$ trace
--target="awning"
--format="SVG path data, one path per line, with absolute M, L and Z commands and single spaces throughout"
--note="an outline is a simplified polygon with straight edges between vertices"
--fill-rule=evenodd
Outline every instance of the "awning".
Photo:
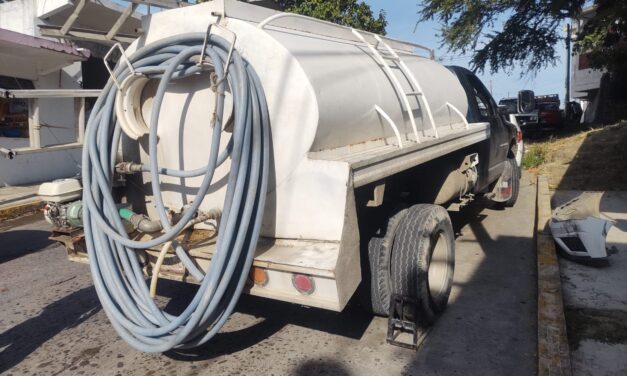
M 37 79 L 39 76 L 51 73 L 74 62 L 87 59 L 90 55 L 89 50 L 75 48 L 73 46 L 4 29 L 0 29 L 0 75 L 33 80 Z
M 42 19 L 43 23 L 38 25 L 42 35 L 50 37 L 86 41 L 109 45 L 119 42 L 126 44 L 130 43 L 138 37 L 141 26 L 141 15 L 134 11 L 138 4 L 128 3 L 120 5 L 108 0 L 74 0 L 69 7 L 61 7 L 56 11 L 50 13 L 48 17 Z

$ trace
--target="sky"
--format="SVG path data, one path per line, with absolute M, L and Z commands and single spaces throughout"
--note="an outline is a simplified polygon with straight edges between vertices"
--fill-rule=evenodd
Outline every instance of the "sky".
M 437 34 L 439 34 L 439 24 L 434 21 L 420 23 L 415 27 L 418 20 L 419 0 L 364 0 L 376 15 L 382 8 L 385 12 L 388 23 L 386 30 L 389 37 L 408 41 L 427 46 L 435 49 L 436 59 L 443 58 L 442 63 L 446 65 L 458 65 L 468 68 L 470 59 L 467 57 L 451 54 L 445 48 L 441 48 Z M 558 94 L 562 100 L 564 96 L 566 52 L 564 46 L 558 46 L 557 50 L 560 59 L 555 66 L 546 68 L 533 76 L 526 74 L 521 77 L 521 69 L 517 68 L 510 74 L 500 73 L 492 75 L 488 72 L 478 75 L 488 90 L 491 83 L 493 97 L 498 102 L 501 98 L 516 96 L 519 90 L 534 90 L 536 94 Z M 495 27 L 499 27 L 499 21 Z

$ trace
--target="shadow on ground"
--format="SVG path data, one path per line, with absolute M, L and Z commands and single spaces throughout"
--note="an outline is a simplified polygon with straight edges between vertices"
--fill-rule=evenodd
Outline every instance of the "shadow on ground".
M 371 322 L 373 316 L 359 306 L 358 297 L 352 299 L 345 310 L 339 313 L 321 309 L 304 307 L 299 305 L 266 299 L 248 295 L 242 295 L 236 307 L 236 312 L 260 318 L 259 322 L 240 330 L 219 333 L 208 343 L 198 348 L 187 350 L 172 350 L 165 355 L 176 360 L 186 361 L 207 360 L 223 355 L 241 351 L 267 339 L 288 325 L 294 325 L 357 340 L 361 338 Z M 164 287 L 163 295 L 173 297 L 165 308 L 170 312 L 181 312 L 187 305 L 197 288 L 177 282 L 168 281 L 168 285 Z
M 54 242 L 48 239 L 50 235 L 50 231 L 30 230 L 10 230 L 5 232 L 0 232 L 0 263 L 4 263 L 31 253 L 37 252 L 42 250 L 54 243 Z M 23 242 L 24 239 L 30 239 L 27 243 Z
M 47 341 L 66 329 L 76 327 L 87 320 L 101 309 L 100 305 L 93 287 L 80 289 L 45 307 L 38 315 L 23 322 L 11 328 L 0 334 L 0 373 L 12 368 Z
M 535 262 L 532 237 L 492 236 L 494 230 L 487 231 L 482 222 L 488 217 L 486 209 L 498 216 L 499 211 L 485 208 L 485 202 L 475 202 L 459 212 L 450 212 L 456 237 L 462 236 L 462 228 L 468 225 L 476 240 L 471 247 L 463 243 L 468 239 L 463 237 L 457 246 L 462 265 L 475 256 L 483 258 L 476 269 L 465 278 L 455 282 L 456 296 L 419 351 L 415 352 L 385 345 L 387 350 L 397 354 L 399 359 L 407 359 L 404 372 L 410 374 L 439 369 L 444 373 L 468 368 L 470 374 L 490 366 L 498 374 L 499 370 L 521 375 L 533 373 L 535 369 L 535 351 L 536 345 Z M 291 370 L 291 374 L 302 375 L 334 374 L 341 375 L 356 374 L 347 368 L 346 360 L 354 357 L 354 346 L 372 346 L 371 342 L 363 340 L 374 317 L 362 309 L 359 297 L 354 297 L 344 311 L 339 313 L 242 295 L 236 311 L 261 319 L 256 324 L 240 330 L 218 334 L 208 345 L 189 351 L 171 351 L 165 355 L 179 361 L 208 361 L 222 355 L 237 353 L 268 339 L 289 325 L 304 327 L 362 342 L 340 349 L 335 357 L 315 359 L 316 353 L 309 354 L 313 359 L 304 360 Z M 181 287 L 171 284 L 164 293 L 173 295 L 169 308 L 180 310 L 191 297 L 180 295 Z M 376 347 L 385 340 L 377 337 Z M 196 290 L 186 287 L 189 294 Z M 307 349 L 294 349 L 305 353 Z M 510 225 L 517 225 L 515 218 Z
M 405 367 L 405 373 L 435 373 L 449 374 L 456 370 L 466 370 L 469 375 L 489 368 L 496 374 L 529 374 L 535 371 L 535 267 L 531 238 L 499 234 L 499 226 L 516 226 L 527 219 L 511 215 L 503 216 L 501 211 L 486 209 L 479 201 L 459 212 L 451 212 L 457 243 L 459 265 L 451 303 L 428 337 L 424 347 L 416 352 L 384 345 L 383 333 L 369 331 L 374 317 L 362 310 L 359 297 L 355 296 L 344 311 L 339 313 L 250 296 L 242 296 L 236 308 L 236 312 L 253 317 L 254 323 L 246 327 L 220 333 L 207 345 L 188 351 L 170 351 L 164 356 L 182 362 L 176 364 L 177 369 L 184 370 L 193 364 L 212 372 L 215 358 L 225 355 L 232 355 L 219 361 L 237 370 L 240 365 L 239 353 L 246 357 L 254 351 L 261 359 L 276 355 L 278 363 L 283 360 L 273 347 L 256 346 L 277 334 L 287 326 L 306 327 L 309 331 L 296 331 L 305 337 L 282 336 L 281 341 L 297 360 L 295 364 L 280 364 L 295 375 L 327 374 L 347 375 L 355 374 L 354 368 L 377 367 L 371 370 L 391 369 L 384 358 L 377 364 L 359 349 L 385 355 L 397 360 L 395 367 Z M 45 358 L 49 355 L 32 353 L 66 329 L 76 327 L 99 311 L 100 306 L 93 288 L 89 287 L 77 291 L 45 307 L 40 314 L 0 334 L 0 371 L 8 370 L 18 364 L 23 368 L 30 368 L 27 358 Z M 165 280 L 159 283 L 159 294 L 164 296 L 168 312 L 180 313 L 198 289 L 194 286 Z M 333 335 L 332 346 L 337 346 L 337 354 L 331 357 L 319 353 L 312 344 L 325 347 L 317 342 L 318 332 Z M 133 353 L 132 357 L 159 366 L 160 356 Z M 376 321 L 377 330 L 383 330 L 384 321 Z M 109 325 L 107 337 L 117 338 Z M 125 345 L 115 350 L 122 353 L 130 349 Z M 462 236 L 462 231 L 473 233 L 474 237 Z M 19 257 L 29 250 L 23 250 L 14 257 Z M 492 220 L 486 230 L 485 219 Z M 82 348 L 76 347 L 73 351 L 80 352 Z M 94 329 L 85 325 L 85 331 Z

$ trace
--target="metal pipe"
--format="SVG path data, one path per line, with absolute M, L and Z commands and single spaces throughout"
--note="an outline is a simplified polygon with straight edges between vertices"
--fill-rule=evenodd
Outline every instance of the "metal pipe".
M 454 106 L 454 105 L 449 102 L 446 102 L 446 105 L 450 108 L 457 114 L 459 115 L 465 125 L 466 130 L 467 129 L 469 128 L 469 124 L 466 118 L 461 112 L 461 111 Z
M 14 158 L 15 154 L 15 153 L 13 150 L 1 147 L 0 148 L 0 154 L 2 154 L 5 158 L 12 159 Z
M 28 109 L 29 117 L 28 121 L 29 129 L 29 140 L 31 148 L 41 148 L 41 142 L 40 133 L 41 127 L 39 113 L 39 100 L 36 98 L 32 98 L 28 100 Z

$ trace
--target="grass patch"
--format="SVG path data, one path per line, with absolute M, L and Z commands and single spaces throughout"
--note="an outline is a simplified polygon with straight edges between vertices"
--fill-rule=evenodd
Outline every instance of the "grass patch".
M 589 127 L 583 125 L 570 127 L 555 132 L 545 133 L 543 137 L 528 138 L 525 143 L 526 149 L 522 164 L 523 168 L 531 172 L 546 175 L 549 179 L 549 189 L 608 191 L 612 190 L 627 190 L 627 180 L 624 175 L 627 170 L 627 121 L 615 124 L 603 126 L 597 125 Z
M 542 144 L 537 144 L 529 147 L 526 151 L 523 157 L 522 162 L 522 167 L 525 169 L 530 169 L 535 168 L 545 163 L 547 155 L 547 149 L 546 145 Z

